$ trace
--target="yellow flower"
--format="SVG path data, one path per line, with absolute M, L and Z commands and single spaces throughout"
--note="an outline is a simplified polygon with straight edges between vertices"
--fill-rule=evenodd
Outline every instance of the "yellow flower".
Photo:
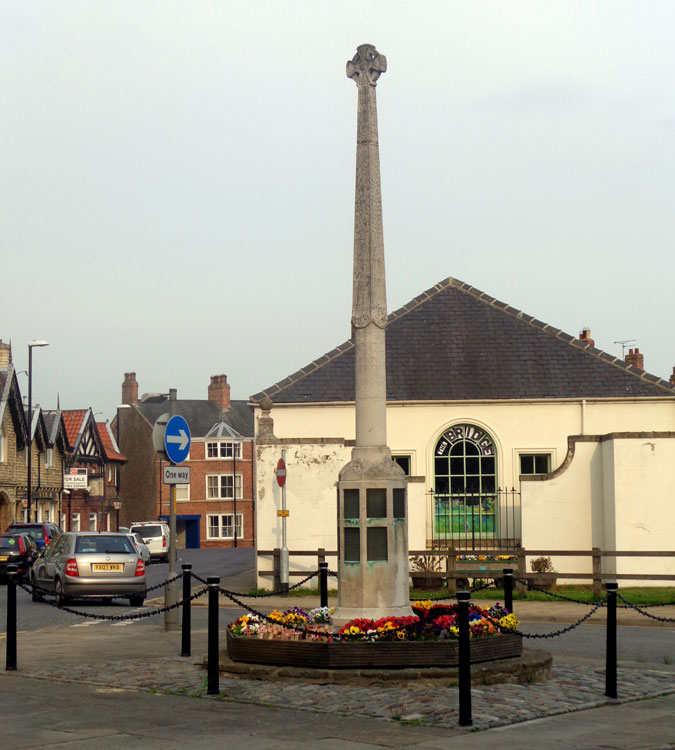
M 351 625 L 349 630 L 350 634 L 355 635 L 359 634 L 360 631 L 357 625 Z
M 511 613 L 499 619 L 499 624 L 502 628 L 510 630 L 516 630 L 520 622 L 513 613 Z
M 397 630 L 396 637 L 400 640 L 404 640 L 406 637 L 406 635 L 405 631 L 403 631 L 399 630 L 398 632 Z

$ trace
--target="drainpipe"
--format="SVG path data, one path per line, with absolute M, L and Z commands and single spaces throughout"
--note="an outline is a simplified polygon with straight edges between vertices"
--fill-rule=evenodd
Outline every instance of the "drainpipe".
M 237 512 L 236 483 L 236 442 L 233 442 L 233 488 L 234 510 L 234 547 L 237 547 Z
M 585 434 L 586 411 L 586 400 L 582 398 L 581 403 L 581 435 Z

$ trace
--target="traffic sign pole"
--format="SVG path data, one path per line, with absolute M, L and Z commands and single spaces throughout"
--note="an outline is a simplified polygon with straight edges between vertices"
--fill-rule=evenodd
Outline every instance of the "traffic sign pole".
M 286 480 L 285 449 L 282 449 L 282 456 L 277 466 L 277 482 L 281 485 L 282 497 L 282 544 L 280 552 L 280 578 L 281 588 L 285 595 L 288 595 L 289 585 L 289 553 L 287 545 L 287 523 L 286 500 Z
M 176 604 L 178 582 L 174 580 L 176 567 L 176 484 L 171 484 L 170 489 L 169 540 L 169 569 L 168 574 L 169 582 L 165 586 L 165 606 L 171 606 Z M 178 608 L 165 610 L 165 631 L 175 631 L 179 630 L 178 621 Z M 167 424 L 167 431 L 172 420 L 175 420 L 177 393 L 176 389 L 170 389 L 169 394 L 170 418 Z M 165 430 L 165 447 L 169 439 L 172 448 L 176 442 L 172 440 L 173 434 L 167 435 Z M 167 454 L 173 463 L 177 463 L 167 449 Z M 188 439 L 188 452 L 189 450 L 189 437 Z

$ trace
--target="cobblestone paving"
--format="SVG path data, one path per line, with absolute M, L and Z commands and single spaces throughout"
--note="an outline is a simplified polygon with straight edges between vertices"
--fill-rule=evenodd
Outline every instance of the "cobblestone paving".
M 286 708 L 353 715 L 389 720 L 452 727 L 458 724 L 458 689 L 440 684 L 417 686 L 359 686 L 274 682 L 220 677 L 220 699 Z M 509 684 L 472 687 L 473 726 L 481 729 L 590 708 L 610 702 L 604 696 L 605 678 L 603 669 L 578 666 L 554 666 L 552 680 L 526 685 Z M 162 657 L 143 664 L 130 660 L 68 668 L 68 680 L 101 686 L 183 694 L 206 698 L 206 671 L 191 658 Z M 675 674 L 670 672 L 618 668 L 619 702 L 675 692 Z M 62 680 L 64 675 L 59 669 L 21 669 L 21 676 Z

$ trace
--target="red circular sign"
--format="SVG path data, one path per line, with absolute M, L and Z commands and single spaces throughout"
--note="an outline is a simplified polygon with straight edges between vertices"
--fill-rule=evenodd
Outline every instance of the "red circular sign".
M 277 482 L 280 487 L 284 486 L 286 479 L 286 466 L 284 461 L 281 457 L 277 464 L 276 472 Z

